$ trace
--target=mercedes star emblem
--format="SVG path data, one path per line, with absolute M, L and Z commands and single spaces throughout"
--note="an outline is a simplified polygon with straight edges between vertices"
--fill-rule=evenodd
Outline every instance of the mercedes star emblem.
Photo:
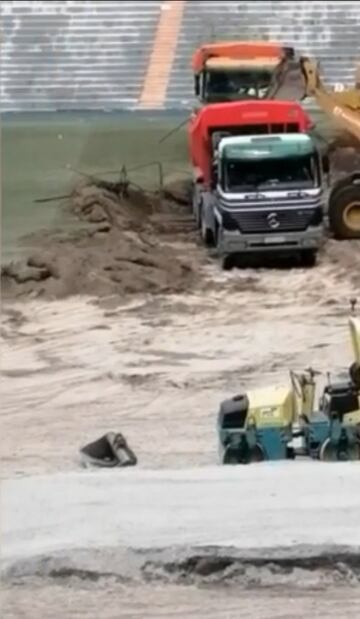
M 279 223 L 278 217 L 276 213 L 271 213 L 267 215 L 267 222 L 270 228 L 273 229 L 277 229 L 280 225 L 280 221 Z

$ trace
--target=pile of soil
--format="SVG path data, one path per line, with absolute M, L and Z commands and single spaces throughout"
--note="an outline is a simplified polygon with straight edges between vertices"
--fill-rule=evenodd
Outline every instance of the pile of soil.
M 48 233 L 27 238 L 27 243 L 37 247 L 26 259 L 3 266 L 1 273 L 2 292 L 4 297 L 33 296 L 43 296 L 47 298 L 61 298 L 72 295 L 83 294 L 94 296 L 125 295 L 131 293 L 162 293 L 186 291 L 192 286 L 196 270 L 193 266 L 188 252 L 171 247 L 172 236 L 187 241 L 194 233 L 188 198 L 188 184 L 178 182 L 166 187 L 162 194 L 149 194 L 122 184 L 101 181 L 91 182 L 81 184 L 74 188 L 65 207 L 78 220 L 85 223 L 87 227 L 64 236 Z

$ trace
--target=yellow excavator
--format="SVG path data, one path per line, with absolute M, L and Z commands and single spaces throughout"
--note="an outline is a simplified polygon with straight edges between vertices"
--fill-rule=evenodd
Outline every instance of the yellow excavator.
M 302 99 L 313 97 L 322 111 L 335 123 L 338 128 L 346 133 L 349 137 L 348 143 L 354 148 L 354 170 L 339 180 L 332 186 L 329 198 L 328 216 L 330 228 L 335 237 L 339 239 L 360 239 L 360 171 L 355 164 L 356 150 L 360 153 L 360 66 L 357 71 L 355 79 L 355 88 L 341 91 L 327 89 L 323 83 L 320 76 L 317 62 L 305 57 L 301 57 L 297 61 L 291 60 L 284 64 L 274 76 L 274 82 L 268 93 L 267 98 Z M 302 79 L 300 80 L 302 93 L 299 93 L 299 64 L 301 71 Z

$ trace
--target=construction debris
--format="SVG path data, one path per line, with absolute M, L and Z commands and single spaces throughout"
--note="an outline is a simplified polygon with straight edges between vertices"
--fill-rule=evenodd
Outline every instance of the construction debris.
M 123 295 L 135 293 L 161 293 L 185 291 L 193 284 L 195 271 L 187 252 L 177 251 L 171 244 L 175 237 L 189 241 L 195 232 L 186 198 L 187 184 L 176 183 L 164 188 L 165 195 L 147 193 L 142 190 L 105 181 L 87 181 L 76 186 L 64 207 L 74 221 L 74 229 L 70 234 L 38 233 L 24 239 L 28 247 L 36 247 L 25 259 L 3 266 L 1 272 L 2 293 L 4 297 L 41 296 L 47 298 L 61 298 L 76 294 L 83 294 L 100 297 L 111 295 Z M 79 230 L 79 221 L 84 225 Z
M 109 432 L 93 442 L 87 444 L 80 449 L 80 460 L 82 465 L 86 468 L 91 466 L 100 467 L 118 467 L 135 466 L 137 463 L 137 457 L 127 443 L 126 439 L 121 433 Z

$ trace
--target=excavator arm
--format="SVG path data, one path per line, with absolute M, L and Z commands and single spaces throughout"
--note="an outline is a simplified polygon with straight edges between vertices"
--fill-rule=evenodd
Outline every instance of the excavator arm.
M 308 96 L 315 98 L 320 108 L 341 128 L 346 130 L 358 141 L 360 146 L 360 90 L 356 89 L 348 90 L 341 92 L 330 91 L 326 89 L 321 80 L 318 70 L 317 63 L 306 58 L 300 58 L 300 65 L 305 85 L 305 90 L 304 97 Z
M 320 77 L 317 63 L 305 57 L 298 59 L 291 59 L 282 65 L 274 74 L 272 83 L 268 93 L 268 98 L 279 99 L 293 99 L 302 100 L 308 97 L 313 97 L 321 109 L 338 127 L 351 136 L 355 148 L 360 150 L 360 91 L 358 82 L 355 88 L 338 92 L 327 89 Z M 330 192 L 328 207 L 328 215 L 330 228 L 336 238 L 343 239 L 360 239 L 360 169 L 355 169 L 351 174 L 336 181 Z M 354 153 L 354 162 L 357 157 Z

